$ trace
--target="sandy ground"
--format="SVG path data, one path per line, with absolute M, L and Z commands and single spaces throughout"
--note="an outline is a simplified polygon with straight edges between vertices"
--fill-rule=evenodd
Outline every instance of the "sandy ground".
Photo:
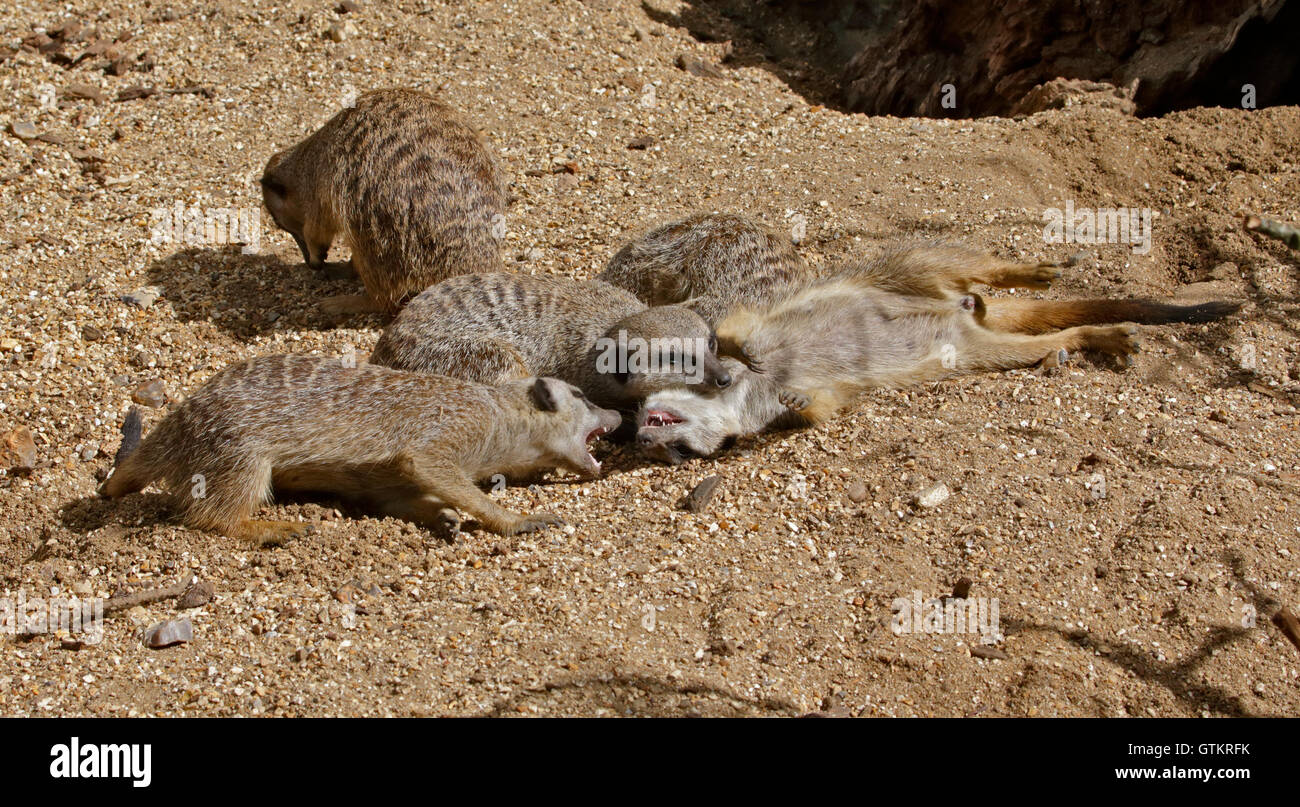
M 725 43 L 699 43 L 672 22 L 680 6 L 658 0 L 652 17 L 634 0 L 374 3 L 340 14 L 330 2 L 68 5 L 17 1 L 0 10 L 0 43 L 10 46 L 73 15 L 84 26 L 60 52 L 0 51 L 0 305 L 0 432 L 25 425 L 35 434 L 36 468 L 0 476 L 0 596 L 109 596 L 152 589 L 192 575 L 215 586 L 215 599 L 193 610 L 168 599 L 111 615 L 102 643 L 73 650 L 58 634 L 0 638 L 0 713 L 8 715 L 801 715 L 1291 715 L 1300 708 L 1300 655 L 1266 619 L 1278 602 L 1300 608 L 1300 439 L 1296 435 L 1300 258 L 1239 231 L 1241 210 L 1298 220 L 1300 109 L 1195 110 L 1147 120 L 1086 108 L 974 121 L 865 118 L 811 104 L 777 78 L 791 67 L 729 65 Z M 1245 301 L 1242 315 L 1221 324 L 1144 329 L 1144 351 L 1129 370 L 1085 358 L 1050 374 L 1022 370 L 870 395 L 825 428 L 743 441 L 726 456 L 673 468 L 645 464 L 626 448 L 605 447 L 605 479 L 510 489 L 494 495 L 513 508 L 556 511 L 570 526 L 512 540 L 472 531 L 450 545 L 402 521 L 370 519 L 325 500 L 276 503 L 268 517 L 312 521 L 317 534 L 265 552 L 181 527 L 157 491 L 109 504 L 93 498 L 133 393 L 157 379 L 175 401 L 229 362 L 282 351 L 365 355 L 383 324 L 375 317 L 332 323 L 314 309 L 317 299 L 354 288 L 306 269 L 290 239 L 262 220 L 254 255 L 235 244 L 151 243 L 156 208 L 258 208 L 262 163 L 336 113 L 351 92 L 396 84 L 440 91 L 488 134 L 511 180 L 507 262 L 517 272 L 591 276 L 631 234 L 695 210 L 743 210 L 781 229 L 807 228 L 800 250 L 815 263 L 868 253 L 887 238 L 950 235 L 1017 260 L 1077 258 L 1051 296 L 1114 294 Z M 1154 248 L 1044 243 L 1042 213 L 1065 204 L 1154 209 Z M 948 596 L 963 577 L 988 607 L 997 600 L 1001 634 L 893 632 L 895 598 Z M 192 621 L 193 642 L 157 651 L 140 642 L 142 629 L 174 616 Z M 723 478 L 711 507 L 697 516 L 676 505 L 697 482 L 714 473 Z M 692 75 L 676 66 L 680 54 L 722 65 L 720 78 Z M 130 86 L 211 90 L 115 101 Z M 938 482 L 951 494 L 934 508 L 913 501 Z M 147 309 L 120 298 L 149 286 L 160 294 Z M 77 83 L 101 89 L 103 100 L 66 94 Z

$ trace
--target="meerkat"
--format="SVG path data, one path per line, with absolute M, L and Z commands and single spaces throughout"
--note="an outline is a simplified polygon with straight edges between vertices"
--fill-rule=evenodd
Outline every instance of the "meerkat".
M 998 288 L 1045 288 L 1060 274 L 1055 265 L 1010 263 L 961 245 L 934 243 L 893 248 L 876 260 L 844 268 L 830 278 L 805 285 L 780 301 L 761 308 L 736 310 L 718 326 L 719 353 L 730 366 L 732 387 L 709 399 L 680 388 L 651 394 L 638 413 L 638 443 L 647 455 L 670 462 L 716 452 L 729 437 L 753 434 L 770 427 L 815 425 L 834 415 L 865 389 L 912 385 L 964 374 L 1061 363 L 1074 351 L 1095 351 L 1120 357 L 1127 363 L 1138 348 L 1135 327 L 1121 323 L 1159 324 L 1211 322 L 1233 313 L 1239 306 L 1222 301 L 1184 307 L 1145 300 L 1098 299 L 1053 301 L 1006 298 L 986 300 L 969 289 L 976 283 Z
M 750 218 L 734 214 L 705 213 L 691 216 L 655 229 L 623 246 L 596 278 L 629 291 L 651 306 L 689 303 L 710 325 L 717 325 L 734 306 L 758 307 L 780 298 L 791 287 L 812 280 L 815 274 L 795 249 L 791 239 Z
M 331 493 L 384 514 L 443 530 L 458 523 L 457 510 L 467 513 L 492 532 L 510 535 L 561 523 L 549 513 L 521 515 L 498 505 L 474 484 L 499 473 L 507 478 L 530 478 L 538 472 L 558 468 L 589 477 L 599 476 L 601 466 L 588 450 L 588 443 L 619 425 L 619 414 L 593 406 L 577 389 L 555 378 L 528 378 L 490 385 L 363 364 L 350 367 L 341 359 L 282 354 L 249 360 L 221 371 L 160 422 L 136 447 L 124 446 L 114 470 L 99 490 L 102 497 L 117 498 L 160 480 L 171 490 L 186 525 L 269 546 L 303 533 L 304 523 L 253 520 L 254 511 L 276 491 Z
M 428 94 L 407 88 L 367 92 L 302 142 L 271 157 L 262 178 L 264 202 L 276 224 L 294 237 L 308 266 L 321 270 L 335 236 L 340 234 L 352 253 L 352 266 L 365 286 L 365 295 L 342 295 L 322 300 L 321 309 L 330 314 L 394 313 L 408 297 L 449 276 L 501 269 L 500 246 L 507 196 L 498 164 L 476 131 L 458 119 L 450 106 Z
M 599 281 L 580 281 L 557 277 L 490 273 L 449 278 L 414 297 L 382 334 L 369 360 L 373 363 L 404 370 L 434 373 L 488 383 L 519 377 L 552 375 L 580 388 L 598 405 L 630 410 L 653 390 L 685 384 L 710 392 L 726 388 L 732 381 L 717 359 L 714 332 L 695 311 L 679 306 L 648 306 L 625 291 Z

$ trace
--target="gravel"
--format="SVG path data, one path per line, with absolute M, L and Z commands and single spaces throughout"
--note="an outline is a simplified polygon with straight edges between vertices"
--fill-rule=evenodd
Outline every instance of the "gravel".
M 194 577 L 213 584 L 211 601 L 185 611 L 193 639 L 160 651 L 139 641 L 147 628 L 182 616 L 176 600 L 149 602 L 108 616 L 98 645 L 68 635 L 0 636 L 0 713 L 8 715 L 1060 715 L 1295 715 L 1300 709 L 1296 650 L 1269 618 L 1278 604 L 1300 604 L 1300 441 L 1295 430 L 1300 357 L 1295 253 L 1239 230 L 1239 211 L 1300 221 L 1300 109 L 1202 109 L 1142 120 L 1084 106 L 1013 120 L 906 120 L 848 115 L 803 99 L 772 65 L 728 63 L 726 43 L 698 41 L 673 22 L 686 4 L 624 0 L 335 7 L 319 2 L 212 4 L 178 13 L 129 0 L 106 9 L 38 2 L 0 16 L 0 43 L 19 49 L 3 63 L 0 181 L 0 435 L 30 430 L 31 470 L 0 469 L 0 597 L 123 596 Z M 310 522 L 316 533 L 271 551 L 183 528 L 155 489 L 111 504 L 95 497 L 135 391 L 158 380 L 178 401 L 225 365 L 278 351 L 365 356 L 383 325 L 376 316 L 328 322 L 315 303 L 356 289 L 356 280 L 314 273 L 264 214 L 254 243 L 155 239 L 158 218 L 177 208 L 260 210 L 259 175 L 268 156 L 318 127 L 357 91 L 399 84 L 437 91 L 485 131 L 512 183 L 505 252 L 513 271 L 590 278 L 631 235 L 696 210 L 744 211 L 800 238 L 799 250 L 817 265 L 868 253 L 895 236 L 954 237 L 1016 260 L 1065 260 L 1081 246 L 1043 242 L 1044 207 L 1148 207 L 1157 213 L 1150 253 L 1091 243 L 1048 296 L 1234 297 L 1249 304 L 1229 323 L 1143 329 L 1144 350 L 1128 370 L 1081 355 L 1050 375 L 1022 371 L 872 393 L 824 427 L 743 440 L 716 460 L 648 466 L 627 446 L 603 446 L 604 479 L 513 487 L 490 494 L 512 509 L 553 511 L 571 526 L 512 539 L 466 530 L 452 544 L 406 522 L 368 517 L 337 501 L 293 498 L 266 507 L 264 518 Z M 981 635 L 891 631 L 897 599 L 943 597 L 962 576 L 1000 605 L 1003 660 L 985 660 Z M 687 490 L 714 474 L 726 479 L 700 514 L 677 507 Z M 115 76 L 102 55 L 74 62 L 96 40 L 110 40 L 132 66 Z M 939 479 L 951 492 L 940 507 L 920 512 L 911 499 Z M 679 54 L 716 68 L 723 78 L 700 77 L 676 66 Z M 45 35 L 70 17 L 83 27 L 62 39 Z M 327 33 L 345 19 L 356 30 L 335 43 Z M 14 120 L 59 140 L 26 139 Z M 166 413 L 142 408 L 148 429 Z

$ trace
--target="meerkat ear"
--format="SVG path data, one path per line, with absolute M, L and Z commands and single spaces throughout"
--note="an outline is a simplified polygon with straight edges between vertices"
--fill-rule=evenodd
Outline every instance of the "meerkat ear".
M 558 411 L 558 406 L 553 394 L 553 391 L 543 378 L 537 378 L 530 390 L 530 394 L 535 404 L 540 410 L 553 412 Z

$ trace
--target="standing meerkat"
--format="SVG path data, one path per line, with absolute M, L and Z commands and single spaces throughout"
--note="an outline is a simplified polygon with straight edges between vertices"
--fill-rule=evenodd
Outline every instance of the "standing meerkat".
M 530 376 L 553 376 L 579 387 L 599 405 L 631 409 L 653 390 L 685 384 L 709 391 L 724 388 L 732 382 L 718 360 L 713 331 L 696 312 L 681 306 L 649 307 L 625 291 L 598 281 L 578 281 L 559 277 L 490 273 L 449 278 L 416 296 L 382 334 L 369 361 L 385 366 L 487 382 Z
M 406 298 L 449 276 L 501 269 L 500 246 L 507 196 L 498 165 L 476 132 L 458 119 L 448 105 L 425 93 L 405 88 L 367 92 L 302 142 L 271 157 L 261 178 L 265 205 L 278 226 L 292 234 L 309 266 L 321 269 L 333 240 L 340 233 L 352 252 L 352 264 L 364 284 L 365 295 L 342 295 L 324 300 L 321 307 L 329 314 L 395 312 Z
M 561 523 L 549 514 L 520 515 L 498 505 L 474 484 L 496 474 L 523 479 L 556 467 L 594 478 L 601 470 L 586 444 L 619 425 L 619 414 L 593 406 L 574 388 L 556 379 L 522 379 L 494 386 L 367 365 L 348 367 L 339 359 L 283 354 L 253 359 L 222 370 L 171 413 L 136 447 L 129 445 L 131 429 L 127 428 L 115 469 L 99 491 L 111 499 L 140 490 L 159 479 L 171 490 L 187 526 L 265 544 L 278 543 L 305 530 L 307 524 L 253 520 L 254 511 L 276 490 L 332 493 L 381 513 L 439 528 L 458 521 L 455 510 L 466 512 L 491 531 L 508 535 Z
M 650 305 L 690 304 L 710 325 L 717 325 L 734 306 L 759 306 L 779 298 L 789 287 L 812 280 L 815 274 L 795 250 L 792 241 L 753 219 L 734 214 L 705 212 L 657 228 L 621 247 L 597 279 L 627 290 Z
M 832 277 L 801 287 L 785 298 L 762 308 L 736 310 L 718 326 L 719 351 L 732 366 L 733 385 L 710 399 L 683 389 L 664 390 L 649 397 L 638 414 L 638 442 L 646 454 L 674 463 L 692 455 L 712 455 L 730 437 L 753 434 L 773 426 L 818 424 L 834 415 L 865 389 L 913 385 L 963 374 L 1059 363 L 1071 352 L 1085 349 L 1127 358 L 1138 350 L 1135 327 L 1108 323 L 1192 323 L 1217 320 L 1237 310 L 1237 304 L 1222 302 L 1183 306 L 1140 300 L 1101 299 L 1052 301 L 1007 298 L 986 300 L 969 290 L 976 283 L 998 288 L 1046 288 L 1060 273 L 1053 265 L 1010 263 L 958 244 L 931 243 L 892 248 L 876 260 L 846 267 Z

